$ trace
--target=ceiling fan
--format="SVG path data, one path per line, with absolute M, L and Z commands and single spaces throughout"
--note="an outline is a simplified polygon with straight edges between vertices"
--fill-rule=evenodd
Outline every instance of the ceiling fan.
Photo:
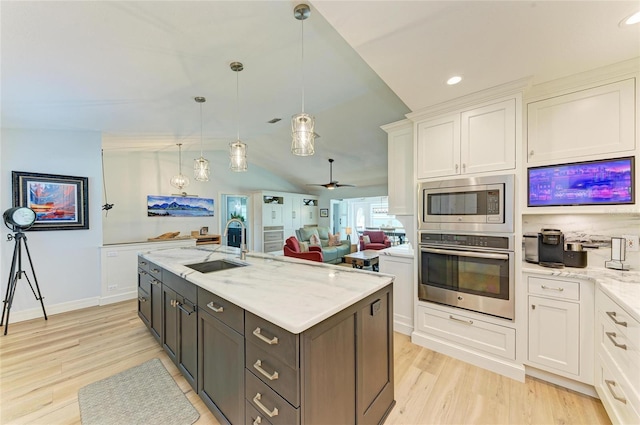
M 338 181 L 333 180 L 332 173 L 332 165 L 334 161 L 334 159 L 328 159 L 330 166 L 330 182 L 325 184 L 309 184 L 307 185 L 314 186 L 322 186 L 326 188 L 327 189 L 332 190 L 339 187 L 355 187 L 355 185 L 347 184 L 339 184 Z

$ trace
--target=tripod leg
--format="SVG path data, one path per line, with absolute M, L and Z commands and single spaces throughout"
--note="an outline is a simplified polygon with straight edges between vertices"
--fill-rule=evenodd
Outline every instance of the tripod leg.
M 6 314 L 6 323 L 3 321 L 5 329 L 4 330 L 4 335 L 7 335 L 9 323 L 10 312 L 13 300 L 15 293 L 17 282 L 20 277 L 21 271 L 16 271 L 15 275 L 10 285 L 10 289 L 9 293 L 8 298 L 5 302 Z M 4 321 L 4 314 L 3 319 Z
M 10 308 L 10 302 L 8 305 L 8 301 L 13 298 L 12 294 L 15 290 L 15 280 L 16 280 L 14 276 L 17 258 L 20 247 L 19 245 L 19 241 L 15 238 L 14 251 L 11 266 L 11 270 L 9 276 L 5 298 L 3 302 L 4 303 L 2 317 L 0 321 L 0 326 L 3 326 L 5 323 L 5 313 L 8 317 L 8 308 Z M 8 319 L 7 320 L 7 326 L 8 324 Z M 5 333 L 6 335 L 6 328 Z
M 45 320 L 49 320 L 48 319 L 40 290 L 35 272 L 30 254 L 27 243 L 26 237 L 24 237 L 24 244 L 27 255 L 31 269 L 35 284 L 35 287 L 37 291 L 37 295 L 27 276 L 27 281 L 28 281 L 33 293 L 37 300 L 39 300 L 42 308 Z

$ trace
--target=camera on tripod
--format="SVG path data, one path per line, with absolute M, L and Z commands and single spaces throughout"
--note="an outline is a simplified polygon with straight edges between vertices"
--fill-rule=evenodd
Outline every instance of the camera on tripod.
M 3 213 L 3 219 L 5 224 L 14 234 L 7 237 L 9 241 L 14 240 L 15 243 L 14 248 L 10 273 L 4 303 L 2 318 L 0 321 L 0 326 L 5 326 L 4 335 L 6 335 L 8 330 L 10 310 L 12 305 L 15 293 L 17 282 L 24 276 L 28 283 L 35 297 L 41 304 L 45 320 L 48 320 L 45 309 L 42 297 L 33 266 L 33 264 L 27 243 L 27 238 L 23 231 L 28 229 L 35 223 L 37 216 L 33 209 L 25 207 L 14 207 L 7 210 Z M 23 244 L 30 265 L 35 287 L 22 267 L 22 248 Z

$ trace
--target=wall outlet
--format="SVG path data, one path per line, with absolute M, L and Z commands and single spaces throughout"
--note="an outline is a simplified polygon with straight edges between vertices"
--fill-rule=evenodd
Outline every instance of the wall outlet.
M 626 244 L 626 251 L 629 252 L 640 251 L 639 240 L 640 239 L 638 235 L 622 235 L 622 236 L 626 241 L 625 246 Z
M 112 291 L 116 290 L 118 285 L 116 284 L 114 285 L 109 285 L 108 287 L 108 291 Z

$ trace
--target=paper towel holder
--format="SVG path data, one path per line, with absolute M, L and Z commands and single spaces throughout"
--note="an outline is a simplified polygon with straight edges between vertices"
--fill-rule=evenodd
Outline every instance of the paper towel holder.
M 629 265 L 624 263 L 624 261 L 626 258 L 626 238 L 612 237 L 611 240 L 611 260 L 605 262 L 605 267 L 610 269 L 619 270 L 629 270 Z

